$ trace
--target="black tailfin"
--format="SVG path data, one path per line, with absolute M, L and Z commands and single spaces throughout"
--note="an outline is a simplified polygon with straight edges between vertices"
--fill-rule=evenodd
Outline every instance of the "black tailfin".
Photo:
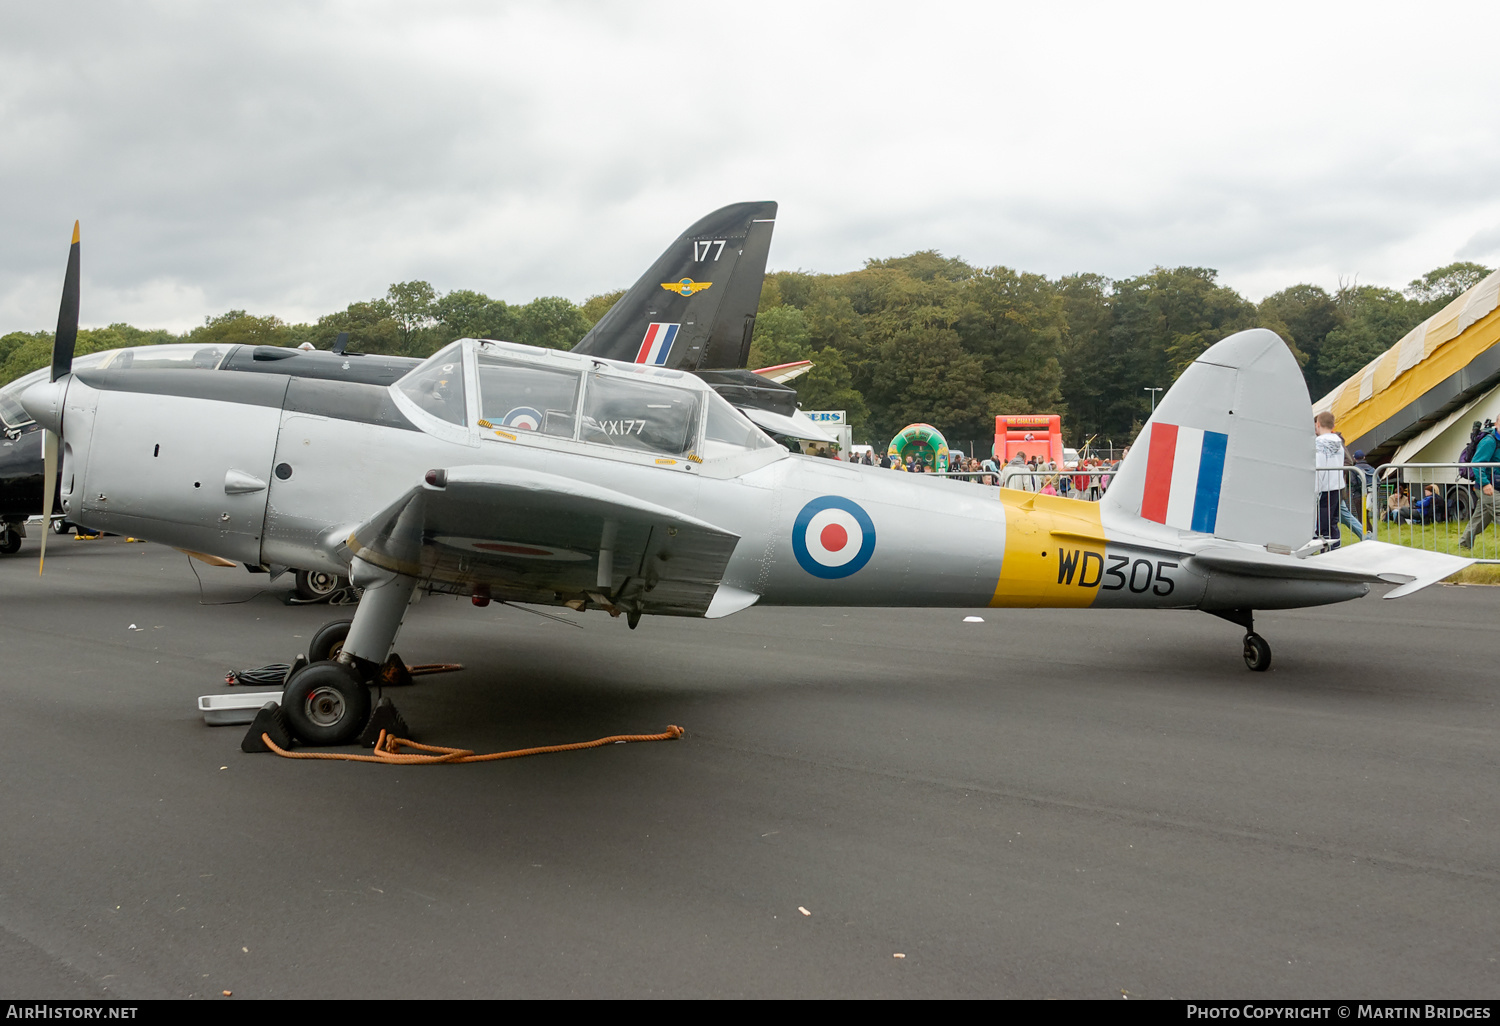
M 675 240 L 636 284 L 621 297 L 575 347 L 573 351 L 620 361 L 646 363 L 681 370 L 740 368 L 746 366 L 777 208 L 775 201 L 733 203 L 702 218 Z

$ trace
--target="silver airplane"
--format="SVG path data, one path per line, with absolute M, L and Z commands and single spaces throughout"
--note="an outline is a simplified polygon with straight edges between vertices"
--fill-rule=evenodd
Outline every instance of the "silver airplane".
M 695 375 L 669 368 L 480 339 L 457 340 L 389 386 L 348 384 L 309 407 L 299 378 L 269 374 L 130 374 L 70 367 L 77 312 L 76 231 L 50 380 L 30 387 L 20 401 L 48 433 L 47 460 L 62 459 L 61 504 L 73 522 L 250 564 L 295 565 L 345 575 L 364 590 L 352 620 L 326 624 L 285 686 L 282 707 L 295 734 L 307 744 L 343 744 L 359 732 L 370 712 L 369 684 L 390 657 L 407 607 L 423 592 L 467 594 L 480 607 L 493 600 L 607 611 L 635 628 L 643 615 L 720 618 L 755 605 L 1199 609 L 1244 627 L 1244 660 L 1252 671 L 1269 667 L 1271 648 L 1253 629 L 1253 611 L 1335 603 L 1363 596 L 1375 581 L 1398 584 L 1387 598 L 1408 594 L 1453 573 L 1469 560 L 1369 541 L 1332 552 L 1316 552 L 1313 440 L 1308 392 L 1297 363 L 1277 334 L 1257 328 L 1210 346 L 1165 394 L 1100 503 L 898 473 L 791 454 Z

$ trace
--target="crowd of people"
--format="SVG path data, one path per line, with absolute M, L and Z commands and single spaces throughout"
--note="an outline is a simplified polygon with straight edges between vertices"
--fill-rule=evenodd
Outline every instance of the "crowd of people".
M 937 473 L 985 484 L 1095 501 L 1102 497 L 1119 466 L 1120 459 L 1084 458 L 1073 467 L 1059 466 L 1056 462 L 1020 452 L 1002 467 L 991 458 L 981 459 L 956 453 L 950 456 L 945 469 L 938 469 L 932 453 L 900 455 L 879 454 L 867 449 L 850 454 L 849 462 L 909 473 Z M 838 454 L 828 447 L 813 449 L 811 455 L 839 459 Z M 1128 446 L 1122 453 L 1121 458 L 1129 451 Z
M 1329 551 L 1340 546 L 1340 527 L 1346 527 L 1362 541 L 1373 521 L 1421 525 L 1466 519 L 1470 522 L 1457 543 L 1465 550 L 1471 549 L 1478 535 L 1500 520 L 1492 471 L 1477 465 L 1465 476 L 1473 485 L 1461 481 L 1458 486 L 1427 484 L 1418 498 L 1400 486 L 1377 503 L 1375 470 L 1361 450 L 1348 451 L 1333 414 L 1325 411 L 1314 417 L 1317 503 L 1317 535 Z M 877 455 L 869 449 L 850 454 L 850 462 L 910 473 L 939 473 L 989 485 L 1094 501 L 1103 497 L 1129 449 L 1125 447 L 1119 460 L 1088 456 L 1070 467 L 1021 451 L 1003 465 L 954 452 L 944 470 L 937 469 L 935 454 Z M 1500 429 L 1487 421 L 1460 458 L 1460 463 L 1500 463 Z M 814 455 L 838 459 L 838 453 L 827 447 L 812 450 Z

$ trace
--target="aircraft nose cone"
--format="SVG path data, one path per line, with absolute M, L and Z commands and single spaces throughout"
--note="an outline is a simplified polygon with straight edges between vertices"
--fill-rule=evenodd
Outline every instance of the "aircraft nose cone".
M 20 404 L 33 419 L 41 426 L 60 436 L 63 416 L 63 404 L 70 378 L 66 376 L 56 382 L 42 382 L 31 386 L 24 391 L 19 398 Z

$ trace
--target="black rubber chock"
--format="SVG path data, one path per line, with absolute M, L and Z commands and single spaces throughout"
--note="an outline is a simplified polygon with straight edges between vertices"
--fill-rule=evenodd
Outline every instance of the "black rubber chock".
M 375 706 L 368 721 L 358 739 L 358 743 L 364 747 L 373 748 L 379 739 L 382 729 L 388 734 L 411 740 L 410 728 L 389 697 L 381 697 Z
M 412 676 L 407 666 L 398 654 L 393 653 L 381 667 L 375 679 L 371 682 L 372 686 L 385 687 L 407 686 L 414 683 Z
M 284 714 L 277 703 L 268 701 L 257 713 L 241 744 L 242 751 L 249 754 L 271 752 L 262 739 L 262 734 L 267 735 L 278 747 L 289 751 L 295 744 Z

